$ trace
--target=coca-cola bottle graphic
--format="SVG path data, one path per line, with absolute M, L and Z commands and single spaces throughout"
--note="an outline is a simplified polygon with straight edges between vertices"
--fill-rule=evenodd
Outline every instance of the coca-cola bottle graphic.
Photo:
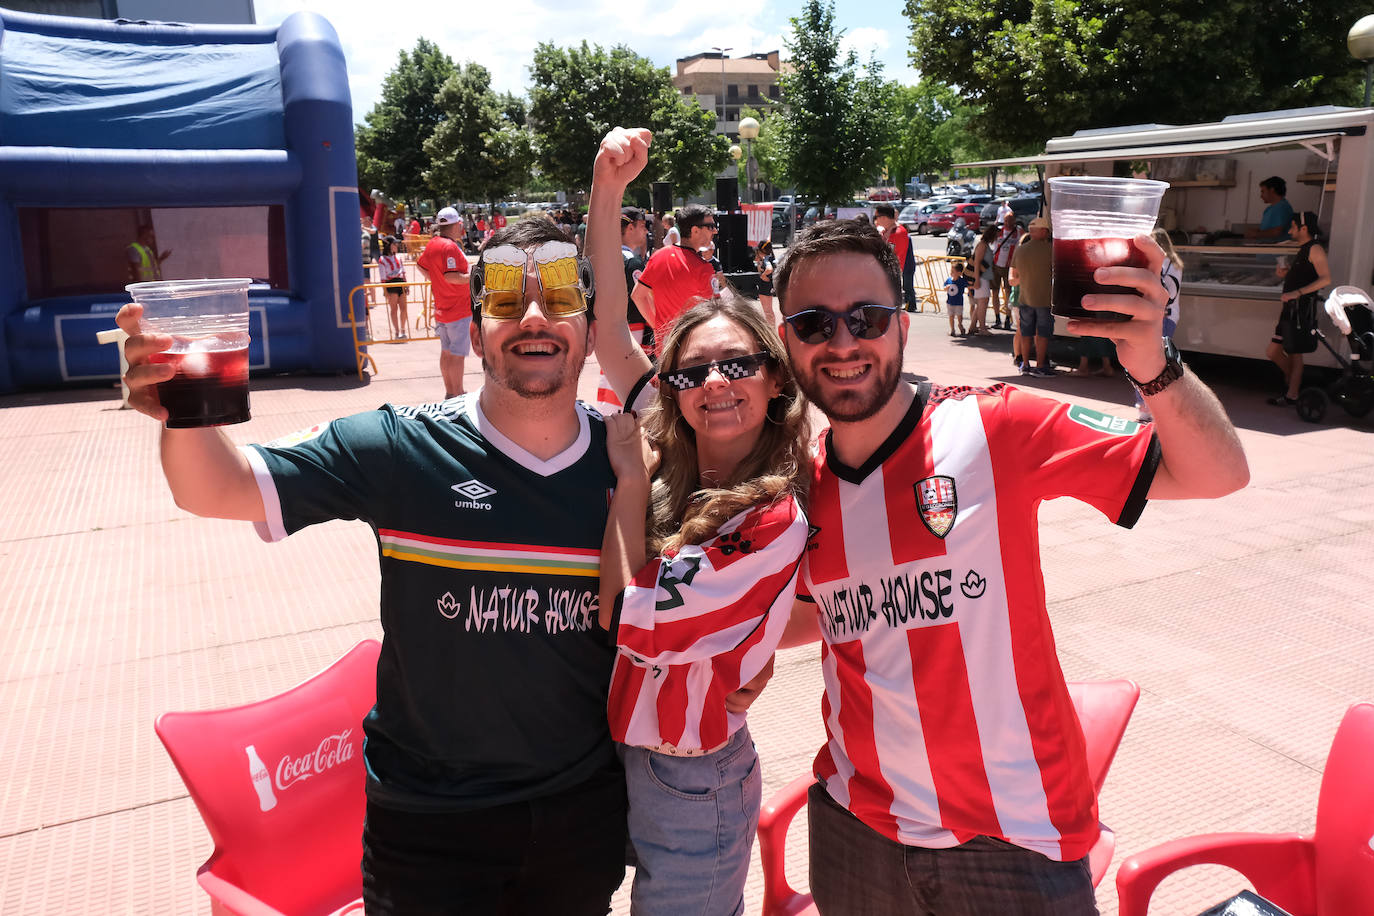
M 277 804 L 269 773 L 253 745 L 249 745 L 245 748 L 249 766 L 249 773 L 259 798 L 261 812 L 271 811 Z

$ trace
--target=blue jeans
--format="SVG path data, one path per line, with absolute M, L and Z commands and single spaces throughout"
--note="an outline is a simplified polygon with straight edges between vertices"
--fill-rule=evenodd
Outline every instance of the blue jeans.
M 636 870 L 631 893 L 632 911 L 637 916 L 664 914 L 691 916 L 736 916 L 743 912 L 743 892 L 761 804 L 762 787 L 758 757 L 747 727 L 742 727 L 719 751 L 699 757 L 676 757 L 630 746 L 618 746 L 624 764 L 629 806 L 629 833 L 635 856 Z

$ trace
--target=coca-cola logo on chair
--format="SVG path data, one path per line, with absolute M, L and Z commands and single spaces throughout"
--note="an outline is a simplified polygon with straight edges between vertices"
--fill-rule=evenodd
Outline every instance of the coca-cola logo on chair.
M 312 752 L 296 757 L 285 755 L 278 762 L 275 772 L 274 786 L 279 790 L 284 790 L 297 783 L 323 773 L 334 767 L 351 760 L 354 754 L 354 746 L 351 740 L 352 728 L 338 734 L 325 737 Z

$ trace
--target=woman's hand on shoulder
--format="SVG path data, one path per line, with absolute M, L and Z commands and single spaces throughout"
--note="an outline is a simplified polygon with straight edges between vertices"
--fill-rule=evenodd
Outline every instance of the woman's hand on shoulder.
M 634 415 L 627 413 L 611 414 L 605 418 L 607 430 L 607 450 L 612 469 L 621 485 L 638 481 L 647 485 L 659 465 L 660 454 L 657 448 L 651 443 Z

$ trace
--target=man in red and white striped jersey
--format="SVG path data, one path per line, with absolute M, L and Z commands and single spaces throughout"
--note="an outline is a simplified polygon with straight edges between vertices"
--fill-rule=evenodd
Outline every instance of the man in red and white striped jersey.
M 1084 305 L 1132 314 L 1129 323 L 1070 321 L 1070 332 L 1114 338 L 1121 363 L 1148 403 L 1156 422 L 1142 425 L 996 384 L 986 388 L 948 388 L 901 379 L 909 317 L 902 310 L 897 258 L 874 229 L 841 220 L 818 224 L 796 241 L 776 273 L 783 336 L 800 386 L 832 422 L 819 441 L 808 508 L 812 530 L 787 645 L 820 634 L 826 691 L 822 710 L 829 739 L 816 759 L 811 801 L 811 888 L 822 913 L 1096 913 L 1086 856 L 1098 835 L 1096 804 L 1079 727 L 1055 652 L 1039 561 L 1036 512 L 1041 501 L 1069 495 L 1090 504 L 1120 526 L 1132 527 L 1148 499 L 1216 498 L 1246 485 L 1249 473 L 1242 447 L 1218 400 L 1162 344 L 1166 296 L 1158 278 L 1162 252 L 1147 236 L 1134 241 L 1151 259 L 1147 268 L 1106 267 L 1096 278 L 1140 293 L 1085 298 Z

